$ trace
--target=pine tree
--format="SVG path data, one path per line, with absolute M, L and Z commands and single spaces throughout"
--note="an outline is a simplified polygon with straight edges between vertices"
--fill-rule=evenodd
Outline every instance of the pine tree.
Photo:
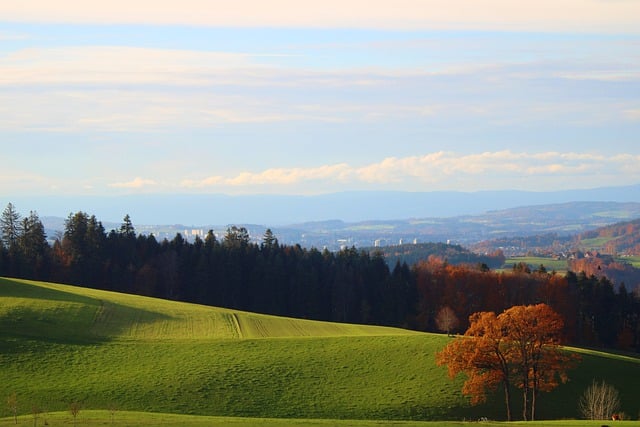
M 274 247 L 278 245 L 278 240 L 274 235 L 271 229 L 269 227 L 265 232 L 264 236 L 263 237 L 262 247 L 265 248 L 270 248 Z
M 12 203 L 8 203 L 0 218 L 0 227 L 2 242 L 9 249 L 15 246 L 19 237 L 21 232 L 20 215 L 15 209 L 14 205 Z
M 126 214 L 121 225 L 119 232 L 122 235 L 126 237 L 135 237 L 135 229 L 133 225 L 130 217 L 129 214 Z
M 40 278 L 44 272 L 49 257 L 50 249 L 47 239 L 44 227 L 36 212 L 32 211 L 28 217 L 23 218 L 21 226 L 22 232 L 17 242 L 22 260 L 22 270 L 23 274 L 34 278 Z

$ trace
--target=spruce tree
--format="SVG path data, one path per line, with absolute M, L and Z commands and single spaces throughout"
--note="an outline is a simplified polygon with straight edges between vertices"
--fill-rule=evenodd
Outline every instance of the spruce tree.
M 0 229 L 2 242 L 6 247 L 10 249 L 15 246 L 16 243 L 21 232 L 20 215 L 16 210 L 12 203 L 8 203 L 0 218 Z

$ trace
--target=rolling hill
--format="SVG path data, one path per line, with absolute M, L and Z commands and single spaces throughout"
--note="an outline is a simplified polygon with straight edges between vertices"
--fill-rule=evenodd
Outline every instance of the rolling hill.
M 640 256 L 640 218 L 632 221 L 621 222 L 589 231 L 581 233 L 576 237 L 576 244 L 585 249 L 593 249 L 601 251 L 608 254 L 615 255 L 621 254 L 629 256 Z
M 448 337 L 388 328 L 319 322 L 275 317 L 55 284 L 0 278 L 0 396 L 17 393 L 21 414 L 35 406 L 49 412 L 66 410 L 70 402 L 78 401 L 87 409 L 119 408 L 124 411 L 136 411 L 243 417 L 353 419 L 413 419 L 436 420 L 488 417 L 500 420 L 503 412 L 499 397 L 480 407 L 471 407 L 460 393 L 461 380 L 449 381 L 444 369 L 435 366 L 434 355 L 447 341 Z M 640 374 L 640 359 L 592 352 L 585 353 L 582 367 L 571 374 L 572 381 L 551 394 L 543 396 L 539 413 L 546 418 L 577 417 L 576 403 L 579 395 L 594 377 L 606 379 L 620 390 L 625 411 L 633 416 L 639 411 L 637 378 Z

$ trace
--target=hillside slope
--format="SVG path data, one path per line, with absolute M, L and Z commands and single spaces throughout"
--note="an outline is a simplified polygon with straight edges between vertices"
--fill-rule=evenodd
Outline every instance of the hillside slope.
M 456 386 L 447 380 L 443 370 L 434 366 L 433 355 L 445 343 L 445 337 L 390 328 L 330 323 L 275 317 L 62 285 L 0 278 L 0 390 L 0 397 L 16 392 L 24 414 L 34 405 L 51 411 L 67 409 L 69 402 L 78 400 L 87 408 L 105 408 L 115 405 L 123 410 L 238 416 L 321 418 L 404 418 L 408 411 L 421 418 L 446 417 L 447 407 L 467 407 Z M 429 393 L 424 393 L 429 384 L 437 384 L 436 399 L 429 403 Z
M 409 419 L 435 420 L 488 417 L 499 420 L 504 416 L 499 396 L 478 407 L 471 407 L 460 393 L 461 379 L 451 382 L 443 369 L 435 366 L 434 356 L 448 341 L 447 336 L 424 334 L 389 328 L 337 324 L 281 318 L 67 286 L 0 278 L 0 397 L 16 393 L 21 413 L 27 414 L 33 406 L 45 411 L 65 411 L 72 401 L 80 401 L 85 409 L 118 408 L 122 410 L 188 414 L 282 418 Z M 630 414 L 638 414 L 638 386 L 635 380 L 640 374 L 640 360 L 599 353 L 584 354 L 584 368 L 570 374 L 572 381 L 544 399 L 538 412 L 545 418 L 577 417 L 574 401 L 596 375 L 617 386 L 623 397 L 624 410 Z
M 401 329 L 332 323 L 272 316 L 124 294 L 65 285 L 14 279 L 0 279 L 0 297 L 4 298 L 0 311 L 1 327 L 15 337 L 62 339 L 66 338 L 72 341 L 183 339 L 193 340 L 216 339 L 305 337 L 401 335 L 412 335 L 417 333 Z
M 576 238 L 576 245 L 586 249 L 595 249 L 611 255 L 617 255 L 619 254 L 632 256 L 636 256 L 640 255 L 640 218 L 632 221 L 621 222 L 579 234 Z

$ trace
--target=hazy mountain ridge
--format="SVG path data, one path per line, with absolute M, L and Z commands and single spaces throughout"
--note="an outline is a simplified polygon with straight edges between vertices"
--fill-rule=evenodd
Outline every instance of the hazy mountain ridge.
M 619 221 L 579 233 L 564 235 L 553 233 L 527 236 L 523 235 L 506 237 L 478 242 L 470 246 L 475 252 L 484 253 L 494 251 L 498 249 L 504 250 L 509 255 L 524 255 L 528 254 L 547 255 L 555 255 L 578 251 L 596 251 L 609 255 L 636 256 L 640 255 L 640 218 L 629 221 Z
M 336 220 L 305 222 L 288 226 L 270 227 L 281 243 L 300 244 L 305 247 L 327 248 L 333 250 L 346 246 L 367 247 L 397 245 L 405 243 L 450 242 L 473 246 L 478 252 L 490 252 L 499 247 L 514 246 L 533 246 L 521 243 L 528 239 L 532 241 L 546 240 L 566 242 L 578 233 L 617 223 L 622 220 L 640 218 L 640 203 L 594 202 L 574 202 L 568 203 L 520 207 L 502 210 L 493 210 L 483 214 L 451 217 L 441 217 L 351 222 Z M 196 235 L 202 237 L 211 228 L 219 237 L 223 237 L 229 224 L 207 225 L 155 225 L 141 224 L 132 216 L 133 223 L 139 233 L 153 234 L 159 239 L 172 239 L 176 233 L 181 233 L 188 239 L 194 239 Z M 42 217 L 49 237 L 54 237 L 64 229 L 64 219 L 57 217 Z M 234 224 L 245 226 L 254 241 L 260 241 L 269 224 L 245 224 L 238 222 Z M 119 227 L 118 223 L 103 222 L 106 230 Z M 477 247 L 478 242 L 491 242 L 485 247 Z M 550 242 L 546 242 L 543 246 L 549 246 Z
M 609 254 L 640 255 L 640 219 L 636 220 L 618 223 L 582 233 L 577 236 L 578 243 L 586 244 L 588 242 L 593 244 L 600 243 L 601 250 Z M 596 239 L 595 243 L 592 239 Z
M 150 194 L 115 196 L 5 196 L 4 205 L 10 201 L 25 213 L 32 209 L 44 216 L 66 217 L 71 212 L 83 211 L 93 214 L 103 222 L 118 222 L 128 213 L 136 224 L 183 224 L 187 225 L 226 224 L 262 224 L 273 228 L 289 225 L 337 219 L 350 223 L 368 221 L 390 221 L 409 218 L 442 218 L 484 214 L 489 212 L 525 206 L 548 205 L 576 202 L 610 202 L 623 203 L 640 201 L 640 184 L 628 186 L 539 192 L 527 191 L 489 191 L 467 192 L 445 191 L 406 192 L 392 191 L 346 192 L 304 196 L 296 195 L 253 195 L 185 194 L 166 195 Z

